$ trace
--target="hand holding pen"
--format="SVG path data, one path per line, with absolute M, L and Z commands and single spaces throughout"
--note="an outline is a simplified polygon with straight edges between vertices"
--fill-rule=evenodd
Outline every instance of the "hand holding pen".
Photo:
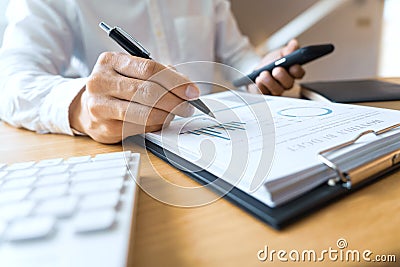
M 104 143 L 116 143 L 121 141 L 123 131 L 125 136 L 160 130 L 164 124 L 168 124 L 175 115 L 186 117 L 191 116 L 194 111 L 193 105 L 188 101 L 199 99 L 200 91 L 192 82 L 175 71 L 156 62 L 142 57 L 135 57 L 125 53 L 111 52 L 105 52 L 100 55 L 84 87 L 71 103 L 69 112 L 70 126 L 75 130 L 88 135 L 97 141 Z M 149 78 L 159 73 L 163 76 L 158 83 L 149 81 Z
M 102 22 L 99 25 L 102 29 L 108 33 L 109 37 L 115 41 L 131 55 L 147 59 L 151 59 L 150 54 L 137 40 L 127 33 L 121 28 L 117 27 L 113 28 L 109 27 L 106 23 Z M 202 112 L 214 118 L 216 117 L 214 115 L 200 99 L 199 99 L 189 101 L 190 104 L 198 109 Z M 165 88 L 168 89 L 170 88 Z

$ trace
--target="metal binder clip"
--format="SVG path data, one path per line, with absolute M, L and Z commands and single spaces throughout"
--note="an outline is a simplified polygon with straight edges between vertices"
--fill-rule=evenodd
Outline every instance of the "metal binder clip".
M 350 190 L 352 186 L 362 181 L 372 174 L 390 167 L 399 163 L 400 163 L 400 151 L 395 151 L 383 156 L 371 163 L 367 166 L 361 166 L 352 171 L 352 173 L 348 172 L 343 172 L 337 164 L 327 158 L 326 154 L 344 148 L 353 144 L 357 141 L 362 137 L 369 134 L 373 134 L 376 136 L 378 136 L 396 128 L 400 127 L 400 123 L 377 131 L 372 130 L 368 130 L 361 133 L 355 138 L 349 141 L 335 146 L 322 151 L 318 153 L 319 160 L 337 173 L 338 177 L 329 180 L 328 183 L 329 185 L 333 186 L 341 182 L 344 187 Z

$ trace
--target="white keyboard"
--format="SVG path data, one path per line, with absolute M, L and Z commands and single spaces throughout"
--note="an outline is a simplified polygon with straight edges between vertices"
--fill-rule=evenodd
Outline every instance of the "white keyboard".
M 133 213 L 136 196 L 136 182 L 138 178 L 140 159 L 140 154 L 128 152 L 115 152 L 117 153 L 99 154 L 94 157 L 86 156 L 69 158 L 65 160 L 61 158 L 45 160 L 38 162 L 26 162 L 9 165 L 0 164 L 0 266 L 50 266 L 54 267 L 61 266 L 126 266 L 129 241 L 133 224 Z

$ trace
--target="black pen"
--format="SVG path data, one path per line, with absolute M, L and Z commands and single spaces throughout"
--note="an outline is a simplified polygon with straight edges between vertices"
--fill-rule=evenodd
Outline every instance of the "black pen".
M 111 38 L 115 41 L 130 54 L 134 56 L 140 57 L 142 58 L 151 59 L 150 54 L 138 41 L 120 27 L 116 27 L 112 28 L 102 21 L 99 25 L 104 31 L 106 31 L 110 38 Z M 209 109 L 200 99 L 188 101 L 190 104 L 202 112 L 214 118 L 215 116 Z

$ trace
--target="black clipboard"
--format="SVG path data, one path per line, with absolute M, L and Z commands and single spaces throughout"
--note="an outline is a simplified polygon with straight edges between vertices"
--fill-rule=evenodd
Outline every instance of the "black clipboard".
M 365 102 L 388 101 L 393 101 L 400 100 L 400 86 L 399 84 L 373 79 L 368 79 L 364 80 L 342 80 L 301 83 L 301 96 L 308 99 L 315 100 L 321 100 L 342 103 L 356 103 Z
M 181 171 L 202 185 L 213 182 L 213 190 L 218 193 L 224 194 L 224 198 L 276 229 L 280 230 L 294 222 L 349 194 L 390 174 L 400 167 L 400 160 L 390 167 L 385 169 L 365 178 L 350 188 L 343 187 L 343 181 L 339 181 L 333 186 L 325 183 L 315 188 L 283 205 L 273 208 L 270 207 L 243 191 L 221 179 L 205 170 L 194 172 Z M 179 165 L 186 166 L 190 169 L 196 165 L 167 150 L 168 156 L 166 156 L 165 149 L 149 140 L 145 140 L 145 148 L 167 163 L 173 166 Z M 394 153 L 394 155 L 400 155 L 400 150 Z M 226 190 L 232 188 L 227 194 Z M 354 142 L 360 137 L 357 137 Z

